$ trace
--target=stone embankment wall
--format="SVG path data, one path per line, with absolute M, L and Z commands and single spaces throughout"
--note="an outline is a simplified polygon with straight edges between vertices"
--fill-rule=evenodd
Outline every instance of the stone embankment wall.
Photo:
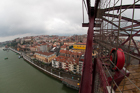
M 33 65 L 33 66 L 41 71 L 42 71 L 46 74 L 48 74 L 54 77 L 54 78 L 58 78 L 56 79 L 60 80 L 64 78 L 62 77 L 52 73 L 51 72 L 44 69 L 34 63 L 33 62 L 30 58 L 23 53 L 21 53 L 18 51 L 14 49 L 10 48 L 9 49 L 21 55 L 22 57 L 23 55 L 23 59 L 27 61 L 29 64 Z

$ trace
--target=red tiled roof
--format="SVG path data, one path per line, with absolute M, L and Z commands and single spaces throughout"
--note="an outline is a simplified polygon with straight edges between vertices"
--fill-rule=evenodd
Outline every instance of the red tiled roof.
M 62 45 L 64 46 L 61 46 L 61 48 L 66 48 L 66 45 Z
M 66 53 L 66 51 L 64 50 L 60 50 L 60 53 Z
M 68 54 L 75 55 L 82 55 L 84 53 L 78 52 L 74 52 L 67 50 L 60 50 L 60 53 Z
M 79 58 L 68 57 L 62 56 L 58 56 L 58 57 L 54 59 L 57 61 L 66 63 L 73 64 L 77 64 L 78 66 L 79 62 Z

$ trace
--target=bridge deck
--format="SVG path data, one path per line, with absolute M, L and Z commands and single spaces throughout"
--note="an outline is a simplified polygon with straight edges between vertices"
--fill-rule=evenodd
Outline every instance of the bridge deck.
M 130 64 L 127 68 L 126 66 L 127 71 L 129 71 L 129 73 L 130 73 L 128 77 L 130 80 L 126 79 L 128 78 L 123 79 L 119 85 L 120 86 L 116 89 L 115 93 L 120 93 L 120 90 L 124 92 L 122 93 L 140 93 L 140 89 L 139 91 L 140 87 L 140 67 L 139 60 L 137 60 L 132 58 L 129 60 L 131 60 Z M 113 76 L 115 72 L 112 72 L 109 67 L 109 64 L 111 64 L 107 59 L 109 58 L 103 58 L 105 59 L 101 59 L 103 63 L 104 70 L 106 74 L 107 78 L 108 76 L 109 78 L 111 73 L 112 75 Z M 107 68 L 109 70 L 110 74 L 108 74 Z M 105 67 L 106 64 L 107 70 Z M 113 85 L 115 85 L 114 83 Z
M 119 87 L 122 91 L 123 87 L 124 84 L 124 92 L 122 93 L 140 93 L 140 92 L 136 87 L 136 86 L 140 88 L 140 65 L 129 65 L 127 68 L 127 69 L 130 73 L 130 74 L 128 78 L 135 84 L 133 84 L 127 79 L 125 77 L 124 81 L 123 79 L 119 86 Z M 117 93 L 119 93 L 119 89 L 117 87 L 116 92 Z

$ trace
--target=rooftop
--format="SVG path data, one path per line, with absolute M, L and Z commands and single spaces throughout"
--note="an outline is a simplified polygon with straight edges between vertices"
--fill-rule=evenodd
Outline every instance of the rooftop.
M 36 52 L 36 53 L 49 56 L 50 55 L 54 54 L 55 53 L 47 52 L 43 52 L 39 51 L 41 52 Z
M 53 60 L 55 60 L 61 62 L 72 64 L 77 64 L 78 66 L 79 62 L 79 58 L 68 57 L 62 56 L 58 56 L 58 57 Z

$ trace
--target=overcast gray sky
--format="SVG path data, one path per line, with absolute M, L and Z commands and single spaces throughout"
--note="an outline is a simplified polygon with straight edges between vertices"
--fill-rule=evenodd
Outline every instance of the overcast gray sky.
M 81 0 L 1 0 L 0 5 L 0 42 L 12 39 L 19 37 L 35 35 L 42 35 L 46 34 L 53 35 L 51 34 L 62 35 L 81 34 L 86 34 L 87 32 L 87 28 L 83 28 L 82 25 L 82 4 Z
M 82 25 L 82 0 L 1 0 L 0 3 L 0 42 L 14 39 L 18 37 L 30 36 L 35 35 L 65 35 L 82 34 L 86 34 L 87 32 L 87 28 L 83 28 Z M 131 16 L 132 14 L 132 9 L 130 13 L 130 11 L 124 11 L 126 12 L 121 15 L 132 18 Z M 134 19 L 140 19 L 139 16 L 139 10 L 136 9 Z M 132 4 L 133 2 L 133 0 L 123 0 L 123 4 Z M 96 0 L 92 0 L 91 5 L 94 5 L 94 1 Z M 118 2 L 118 6 L 120 3 L 121 2 Z M 140 2 L 136 3 L 139 4 L 140 4 Z M 84 18 L 87 19 L 87 16 Z

